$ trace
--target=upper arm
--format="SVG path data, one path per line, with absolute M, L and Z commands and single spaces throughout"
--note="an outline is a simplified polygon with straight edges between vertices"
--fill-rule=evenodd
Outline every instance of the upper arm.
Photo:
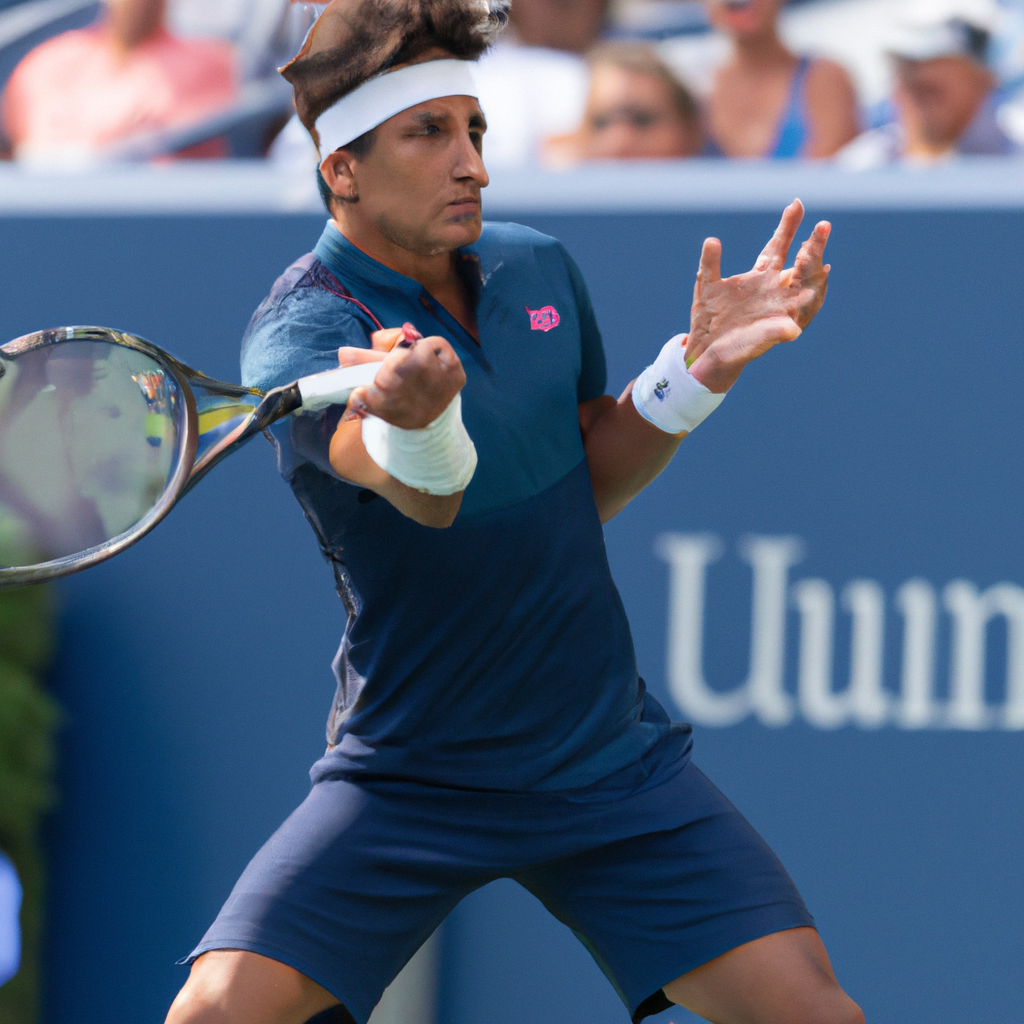
M 601 395 L 595 398 L 582 402 L 578 406 L 578 415 L 580 430 L 585 443 L 589 432 L 597 420 L 617 404 L 615 399 L 610 395 Z
M 842 66 L 832 61 L 816 59 L 811 66 L 807 79 L 805 100 L 808 116 L 810 132 L 806 155 L 813 158 L 829 158 L 859 134 L 860 122 L 856 92 L 851 77 Z

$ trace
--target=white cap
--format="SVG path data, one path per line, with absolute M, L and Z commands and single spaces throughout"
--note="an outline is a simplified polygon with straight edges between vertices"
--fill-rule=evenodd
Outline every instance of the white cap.
M 986 63 L 989 40 L 1001 26 L 1002 12 L 995 0 L 909 0 L 897 16 L 896 22 L 887 42 L 886 49 L 891 55 L 915 61 L 922 61 L 948 56 L 959 56 L 971 58 L 981 63 Z

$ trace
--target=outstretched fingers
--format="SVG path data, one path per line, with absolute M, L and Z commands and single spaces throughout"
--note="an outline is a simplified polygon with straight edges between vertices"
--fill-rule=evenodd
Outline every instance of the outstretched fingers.
M 762 271 L 770 269 L 781 271 L 785 266 L 788 253 L 804 215 L 804 207 L 799 199 L 795 199 L 784 211 L 777 229 L 754 264 L 754 271 Z
M 795 276 L 800 280 L 805 280 L 821 273 L 826 269 L 823 265 L 823 259 L 825 248 L 831 232 L 831 224 L 826 221 L 820 221 L 815 227 L 812 233 L 800 248 L 794 263 Z
M 703 285 L 716 282 L 721 280 L 721 267 L 722 245 L 720 240 L 714 237 L 705 239 L 702 249 L 697 277 L 697 290 Z

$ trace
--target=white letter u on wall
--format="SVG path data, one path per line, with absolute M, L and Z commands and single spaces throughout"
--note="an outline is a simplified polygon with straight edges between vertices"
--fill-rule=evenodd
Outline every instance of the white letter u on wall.
M 659 536 L 655 550 L 670 565 L 670 584 L 667 665 L 668 687 L 679 708 L 696 724 L 721 727 L 736 724 L 753 711 L 766 726 L 785 726 L 792 718 L 792 702 L 783 689 L 786 604 L 789 568 L 801 557 L 801 544 L 794 538 L 747 538 L 740 550 L 753 569 L 752 618 L 750 672 L 746 683 L 726 693 L 709 688 L 703 674 L 703 648 L 706 568 L 720 557 L 724 547 L 718 538 L 707 534 L 687 535 L 670 533 Z

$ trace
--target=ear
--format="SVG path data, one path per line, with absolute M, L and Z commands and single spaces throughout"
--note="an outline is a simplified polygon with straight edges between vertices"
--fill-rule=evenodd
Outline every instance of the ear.
M 322 162 L 320 169 L 325 181 L 333 194 L 343 201 L 350 202 L 355 201 L 358 197 L 358 191 L 355 173 L 351 156 L 346 150 L 342 149 L 329 154 Z

